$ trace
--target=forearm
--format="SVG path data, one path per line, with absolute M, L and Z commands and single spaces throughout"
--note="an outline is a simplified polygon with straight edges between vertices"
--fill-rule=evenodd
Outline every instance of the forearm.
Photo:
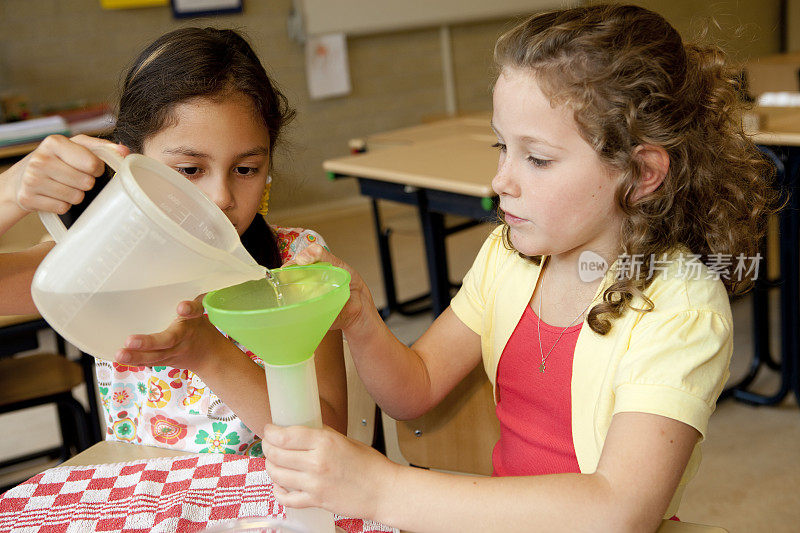
M 0 174 L 0 235 L 2 235 L 22 218 L 30 212 L 22 209 L 15 200 L 13 186 L 11 178 L 11 172 L 15 169 L 13 167 Z
M 422 359 L 416 352 L 398 340 L 388 328 L 378 314 L 374 306 L 365 307 L 368 314 L 360 320 L 357 325 L 344 331 L 359 376 L 370 394 L 383 411 L 394 418 L 403 419 L 412 418 L 430 407 L 428 397 L 430 386 L 426 368 Z
M 253 432 L 260 435 L 265 424 L 271 420 L 264 370 L 234 344 L 220 335 L 219 339 L 211 348 L 213 356 L 207 358 L 203 366 L 193 369 L 203 381 L 239 418 Z
M 608 482 L 601 475 L 569 474 L 517 477 L 481 477 L 456 475 L 398 466 L 397 473 L 378 493 L 378 506 L 373 520 L 417 533 L 458 531 L 469 532 L 497 531 L 499 527 L 508 531 L 598 531 L 631 532 L 654 531 L 659 525 L 640 520 L 640 513 L 627 513 L 625 504 L 617 498 Z
M 383 466 L 372 478 L 375 484 L 374 519 L 413 532 L 494 531 L 500 523 L 507 531 L 592 531 L 641 532 L 654 531 L 658 528 L 679 484 L 700 435 L 695 428 L 673 419 L 647 413 L 623 412 L 615 415 L 606 435 L 602 453 L 594 474 L 569 473 L 538 476 L 510 477 L 476 477 L 445 474 L 391 464 Z
M 3 296 L 0 300 L 0 315 L 6 315 L 36 313 L 37 311 L 32 299 L 30 290 L 33 277 L 36 269 L 44 257 L 53 247 L 55 243 L 47 242 L 33 247 L 23 251 L 10 253 L 0 254 L 0 285 L 3 289 Z
M 14 204 L 0 201 L 0 235 L 4 234 L 13 226 L 28 214 L 28 212 L 24 211 Z
M 249 429 L 260 436 L 266 423 L 272 423 L 270 407 L 264 370 L 234 344 L 226 339 L 221 338 L 213 357 L 209 357 L 204 366 L 195 370 L 204 382 L 239 418 Z M 326 400 L 321 399 L 322 420 L 325 425 L 329 425 L 342 433 L 346 433 L 346 415 L 343 424 L 339 414 Z

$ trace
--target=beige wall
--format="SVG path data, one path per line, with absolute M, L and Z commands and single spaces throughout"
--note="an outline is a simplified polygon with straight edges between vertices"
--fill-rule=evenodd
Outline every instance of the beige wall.
M 434 29 L 348 39 L 353 92 L 350 96 L 312 102 L 307 95 L 302 47 L 288 39 L 286 26 L 291 0 L 253 0 L 246 2 L 244 14 L 177 22 L 167 7 L 104 12 L 96 0 L 1 0 L 0 5 L 0 88 L 25 93 L 37 104 L 50 105 L 77 100 L 115 100 L 118 79 L 141 48 L 162 33 L 185 24 L 240 28 L 249 36 L 254 48 L 298 111 L 297 119 L 289 131 L 284 151 L 277 153 L 273 208 L 283 210 L 295 205 L 308 206 L 358 194 L 352 181 L 327 182 L 320 166 L 323 159 L 346 154 L 348 138 L 418 123 L 423 117 L 445 113 L 438 31 Z M 488 85 L 491 45 L 502 27 L 498 22 L 452 28 L 453 44 L 456 59 L 459 105 L 467 111 L 490 108 Z
M 286 26 L 291 0 L 248 0 L 244 14 L 176 22 L 167 7 L 104 12 L 96 0 L 0 0 L 0 88 L 25 93 L 37 104 L 52 105 L 77 100 L 113 100 L 120 75 L 140 49 L 162 33 L 185 24 L 240 28 L 248 35 L 257 52 L 299 112 L 289 132 L 287 149 L 277 154 L 272 208 L 284 211 L 294 206 L 306 207 L 358 194 L 352 181 L 327 182 L 321 169 L 322 160 L 346 153 L 349 138 L 418 123 L 422 118 L 445 113 L 438 31 L 434 29 L 352 38 L 348 40 L 353 91 L 350 96 L 313 102 L 307 96 L 302 48 L 288 39 Z M 699 16 L 715 13 L 722 23 L 746 24 L 744 36 L 730 40 L 729 46 L 737 55 L 760 55 L 777 51 L 777 0 L 715 2 L 713 6 L 690 0 L 651 0 L 638 3 L 661 12 L 683 32 L 688 33 Z M 453 26 L 452 33 L 458 106 L 463 111 L 488 109 L 492 44 L 508 21 Z
M 692 0 L 636 0 L 629 2 L 655 11 L 661 14 L 680 31 L 684 39 L 692 39 L 708 28 L 708 39 L 721 45 L 737 60 L 744 61 L 751 57 L 771 54 L 779 52 L 779 0 L 720 0 L 716 1 Z

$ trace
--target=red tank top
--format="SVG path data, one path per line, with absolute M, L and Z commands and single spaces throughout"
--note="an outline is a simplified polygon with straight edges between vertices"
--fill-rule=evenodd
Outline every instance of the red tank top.
M 546 354 L 553 348 L 547 357 L 545 373 L 540 372 L 541 354 L 537 329 L 538 317 L 528 305 L 524 313 L 506 345 L 499 362 L 496 381 L 498 399 L 496 411 L 501 427 L 501 435 L 493 450 L 493 467 L 495 476 L 517 476 L 580 472 L 574 448 L 571 427 L 571 384 L 573 356 L 582 323 L 565 329 L 540 322 L 542 351 Z M 563 330 L 563 336 L 556 342 Z

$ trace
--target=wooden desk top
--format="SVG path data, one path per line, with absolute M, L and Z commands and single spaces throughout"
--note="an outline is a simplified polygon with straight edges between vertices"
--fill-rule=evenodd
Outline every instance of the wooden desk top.
M 40 144 L 41 140 L 37 140 L 37 141 L 11 145 L 0 147 L 0 160 L 8 158 L 21 158 L 31 152 Z M 107 134 L 111 132 L 112 128 L 103 128 L 103 129 L 88 131 L 84 134 L 91 136 L 97 136 Z
M 482 135 L 494 135 L 490 128 L 491 110 L 438 121 L 366 136 L 363 140 L 369 150 L 388 148 L 400 145 L 407 145 L 419 142 L 425 142 L 455 135 L 473 134 Z M 784 132 L 754 131 L 752 139 L 758 144 L 794 146 L 800 145 L 800 123 L 797 132 Z
M 0 159 L 24 156 L 34 150 L 39 145 L 40 141 L 31 142 L 0 147 Z
M 27 315 L 12 315 L 0 316 L 0 327 L 4 327 L 23 323 L 41 319 L 41 316 L 37 314 L 29 314 Z
M 489 146 L 497 141 L 489 125 L 491 112 L 483 112 L 367 136 L 362 142 L 369 148 L 366 153 L 331 159 L 322 163 L 326 171 L 355 177 L 371 179 L 480 197 L 492 197 L 496 195 L 489 184 L 496 171 L 498 158 L 497 152 Z M 757 132 L 751 137 L 756 144 L 787 146 L 800 146 L 800 133 L 766 132 Z
M 455 135 L 473 134 L 493 136 L 490 126 L 491 112 L 485 112 L 465 116 L 446 119 L 434 122 L 367 136 L 363 141 L 366 145 L 368 151 L 435 140 Z
M 496 172 L 498 155 L 490 146 L 497 140 L 493 134 L 462 134 L 434 139 L 427 142 L 418 142 L 325 161 L 322 166 L 326 171 L 363 178 L 368 178 L 406 185 L 439 190 L 472 196 L 490 198 L 496 195 L 489 184 Z
M 777 132 L 773 133 L 767 132 L 759 132 L 752 135 L 752 140 L 757 144 L 766 145 L 789 146 L 800 146 L 800 133 L 787 133 Z
M 61 464 L 60 466 L 81 466 L 122 462 L 163 457 L 171 457 L 185 455 L 194 455 L 187 452 L 155 447 L 111 441 L 102 441 L 94 445 Z

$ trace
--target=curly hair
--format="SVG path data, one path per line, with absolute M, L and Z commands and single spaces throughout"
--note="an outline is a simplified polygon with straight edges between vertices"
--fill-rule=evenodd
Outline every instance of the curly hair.
M 642 258 L 642 269 L 616 281 L 604 291 L 603 300 L 592 308 L 586 320 L 593 331 L 605 335 L 638 295 L 645 303 L 644 312 L 655 308 L 643 292 L 653 280 L 649 275 L 650 260 L 683 245 L 708 265 L 710 256 L 720 254 L 755 256 L 765 232 L 767 218 L 775 212 L 779 194 L 772 186 L 774 170 L 742 128 L 743 103 L 739 97 L 737 71 L 727 64 L 725 53 L 718 46 L 685 44 L 676 30 L 661 15 L 634 5 L 595 5 L 534 15 L 502 35 L 495 44 L 494 57 L 498 72 L 510 67 L 531 72 L 552 104 L 570 107 L 581 134 L 605 163 L 620 174 L 615 197 L 623 213 L 620 252 Z M 641 145 L 661 146 L 669 155 L 669 168 L 663 183 L 653 192 L 634 200 L 643 167 L 634 150 Z M 753 286 L 753 279 L 722 279 L 729 294 L 741 294 Z M 513 250 L 506 225 L 504 235 L 505 245 Z M 541 256 L 525 257 L 539 263 Z

